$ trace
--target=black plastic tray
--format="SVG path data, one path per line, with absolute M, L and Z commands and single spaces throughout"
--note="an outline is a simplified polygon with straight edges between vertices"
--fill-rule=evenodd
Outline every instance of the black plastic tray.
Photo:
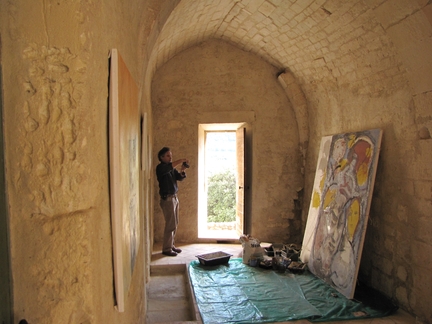
M 271 245 L 270 247 L 266 247 L 265 246 L 264 251 L 267 256 L 269 256 L 273 257 L 274 255 L 274 251 Z
M 221 251 L 217 251 L 219 252 L 215 252 L 199 255 L 196 256 L 201 264 L 203 265 L 210 266 L 222 264 L 227 263 L 232 255 Z

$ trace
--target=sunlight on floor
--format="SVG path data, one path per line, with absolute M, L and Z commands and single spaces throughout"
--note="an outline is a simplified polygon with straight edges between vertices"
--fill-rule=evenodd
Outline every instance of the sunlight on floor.
M 199 234 L 199 238 L 203 238 L 218 239 L 239 239 L 238 233 L 234 230 L 202 230 Z

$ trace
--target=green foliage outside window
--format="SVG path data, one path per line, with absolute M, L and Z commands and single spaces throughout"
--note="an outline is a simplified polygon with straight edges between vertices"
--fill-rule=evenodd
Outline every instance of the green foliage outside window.
M 236 215 L 236 181 L 234 172 L 229 170 L 224 171 L 224 172 L 212 175 L 208 180 L 208 193 L 207 202 L 208 222 L 230 222 L 235 221 Z

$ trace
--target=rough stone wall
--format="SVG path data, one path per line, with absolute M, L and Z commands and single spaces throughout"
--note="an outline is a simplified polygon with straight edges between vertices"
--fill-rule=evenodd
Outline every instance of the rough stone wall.
M 143 64 L 138 61 L 138 36 L 142 7 L 141 1 L 128 1 L 126 5 L 119 1 L 40 1 L 21 0 L 11 2 L 1 1 L 1 30 L 4 95 L 4 119 L 11 255 L 12 264 L 14 323 L 25 318 L 31 323 L 135 323 L 144 321 L 145 312 L 144 255 L 139 253 L 131 286 L 125 302 L 125 313 L 115 311 L 113 280 L 108 157 L 108 56 L 111 48 L 117 48 L 137 82 L 142 78 Z M 141 241 L 141 253 L 145 249 Z
M 181 52 L 156 72 L 152 87 L 152 101 L 154 134 L 154 160 L 156 165 L 158 149 L 167 145 L 173 150 L 173 160 L 184 157 L 190 159 L 191 163 L 187 179 L 180 184 L 180 224 L 176 237 L 178 242 L 197 242 L 198 174 L 198 124 L 212 122 L 238 122 L 246 112 L 254 112 L 255 118 L 252 124 L 252 185 L 251 216 L 251 234 L 264 241 L 288 241 L 299 238 L 300 218 L 295 219 L 294 201 L 297 197 L 296 191 L 303 183 L 301 172 L 301 160 L 298 147 L 299 139 L 295 115 L 288 99 L 282 87 L 277 80 L 277 69 L 254 55 L 238 49 L 224 42 L 212 40 Z M 163 234 L 163 217 L 159 205 L 155 204 L 154 216 L 156 241 L 161 241 Z M 155 178 L 155 200 L 158 201 L 157 181 Z M 213 114 L 214 120 L 209 120 L 204 116 Z
M 371 22 L 371 30 L 359 28 L 355 37 L 341 29 L 331 36 L 339 46 L 329 46 L 321 50 L 327 53 L 324 57 L 328 65 L 316 70 L 313 80 L 301 84 L 308 101 L 310 128 L 311 133 L 306 174 L 306 189 L 312 186 L 320 138 L 325 135 L 380 127 L 384 131 L 375 187 L 360 272 L 360 278 L 391 297 L 401 307 L 415 314 L 420 322 L 430 323 L 432 314 L 429 304 L 432 297 L 431 262 L 432 248 L 430 237 L 432 230 L 432 170 L 430 162 L 432 155 L 432 141 L 430 134 L 432 123 L 432 64 L 424 55 L 430 56 L 432 52 L 430 37 L 432 30 L 422 10 L 415 9 L 407 3 L 386 2 L 374 11 L 365 11 L 360 19 Z M 305 201 L 310 201 L 310 189 L 305 192 Z M 320 72 L 330 71 L 336 78 Z

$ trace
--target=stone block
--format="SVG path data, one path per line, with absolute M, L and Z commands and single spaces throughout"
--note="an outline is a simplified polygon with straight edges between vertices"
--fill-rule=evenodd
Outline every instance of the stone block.
M 431 26 L 429 22 L 425 17 L 422 11 L 419 11 L 387 29 L 387 32 L 391 39 L 399 49 L 399 54 L 408 73 L 408 77 L 416 94 L 430 91 L 430 85 L 432 81 L 432 63 L 429 58 L 432 51 L 432 41 L 430 37 L 430 32 Z
M 432 201 L 432 181 L 417 181 L 415 182 L 414 183 L 414 192 L 416 197 L 421 199 L 425 199 L 429 201 L 430 204 Z
M 400 286 L 396 288 L 396 293 L 395 291 L 396 298 L 400 304 L 407 305 L 408 305 L 408 296 L 407 289 L 404 287 Z
M 413 197 L 412 205 L 414 209 L 416 217 L 432 217 L 432 203 L 430 200 L 426 200 L 421 198 Z
M 419 4 L 414 1 L 396 0 L 388 0 L 374 10 L 375 15 L 378 20 L 382 24 L 385 29 L 394 24 L 398 23 L 403 20 L 410 15 L 415 11 L 419 9 Z M 387 14 L 391 11 L 391 15 Z
M 412 257 L 412 262 L 416 267 L 416 272 L 424 272 L 426 268 L 428 271 L 432 271 L 432 257 L 431 259 L 432 251 L 432 246 L 429 240 L 429 243 L 422 242 L 418 240 L 413 239 L 411 243 L 412 247 L 411 249 Z
M 380 258 L 375 260 L 375 264 L 380 270 L 383 273 L 388 276 L 391 276 L 393 271 L 393 261 L 387 258 L 382 257 Z
M 425 319 L 432 319 L 432 308 L 430 304 L 431 298 L 432 286 L 432 282 L 430 273 L 430 269 L 415 268 L 417 269 L 413 273 L 413 285 L 410 294 L 410 306 L 416 309 L 416 313 L 420 318 Z
M 405 267 L 401 266 L 399 266 L 397 270 L 397 279 L 398 277 L 401 281 L 405 282 L 407 279 L 407 269 Z
M 259 6 L 258 11 L 259 11 L 264 15 L 268 17 L 270 16 L 275 9 L 275 6 L 269 2 L 265 1 Z
M 431 236 L 432 238 L 432 211 L 430 211 L 431 214 L 426 216 L 418 216 L 417 227 L 417 236 L 420 241 L 426 242 L 430 242 Z
M 397 213 L 397 217 L 399 221 L 407 222 L 408 220 L 408 213 L 407 206 L 405 205 L 399 204 L 398 206 Z

